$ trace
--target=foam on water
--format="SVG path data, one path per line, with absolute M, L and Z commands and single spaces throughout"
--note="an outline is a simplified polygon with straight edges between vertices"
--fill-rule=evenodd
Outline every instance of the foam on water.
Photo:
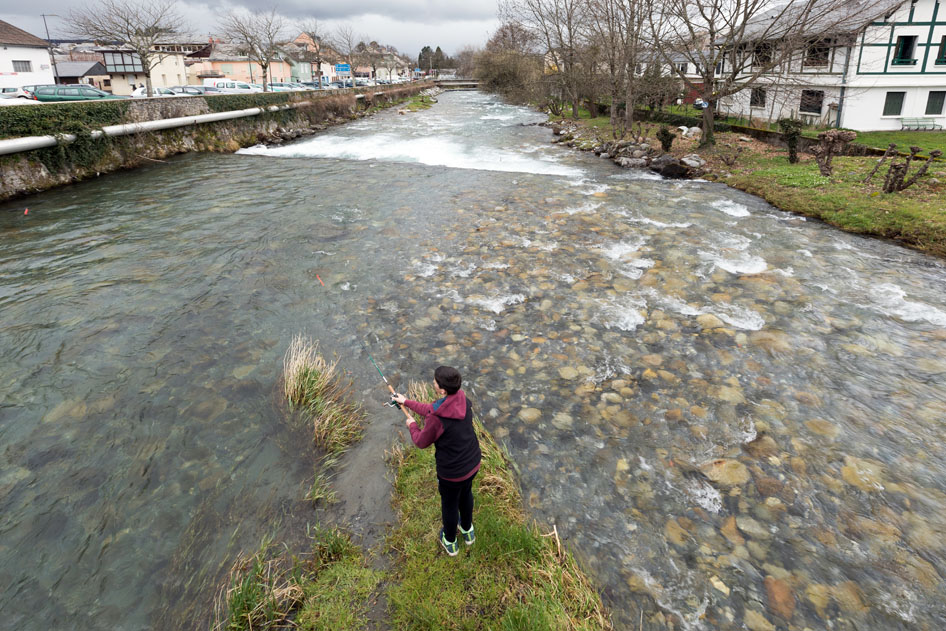
M 697 478 L 692 478 L 684 488 L 687 495 L 691 500 L 704 509 L 713 513 L 719 513 L 722 509 L 722 498 L 720 492 L 715 488 L 704 480 Z
M 561 212 L 564 212 L 570 215 L 580 213 L 587 213 L 595 211 L 602 206 L 602 202 L 594 202 L 590 201 L 576 206 L 564 208 Z
M 713 307 L 695 307 L 675 297 L 661 294 L 650 288 L 646 293 L 650 299 L 661 307 L 684 316 L 693 317 L 705 314 L 714 315 L 724 322 L 735 328 L 746 330 L 759 330 L 765 326 L 765 319 L 758 313 L 746 307 L 734 304 L 720 304 Z
M 608 246 L 600 246 L 598 249 L 602 251 L 607 258 L 617 261 L 623 260 L 627 256 L 634 253 L 647 242 L 645 238 L 639 238 L 632 241 L 621 241 Z
M 721 255 L 703 252 L 700 253 L 702 259 L 712 262 L 715 266 L 733 274 L 758 274 L 764 272 L 768 269 L 768 265 L 764 259 L 758 256 L 749 255 L 744 253 L 733 258 L 726 258 Z
M 750 215 L 748 208 L 745 205 L 734 202 L 730 200 L 720 200 L 710 204 L 711 207 L 733 217 L 746 217 Z
M 876 311 L 910 322 L 917 322 L 924 321 L 937 326 L 946 327 L 946 312 L 924 303 L 907 300 L 905 291 L 895 284 L 881 284 L 873 288 L 870 294 L 875 301 L 873 307 Z
M 686 228 L 691 226 L 692 224 L 688 222 L 673 222 L 667 223 L 641 216 L 628 216 L 629 220 L 636 223 L 641 223 L 661 228 Z
M 581 169 L 560 165 L 552 161 L 525 156 L 517 152 L 483 146 L 471 145 L 457 138 L 443 135 L 411 138 L 390 134 L 350 137 L 329 134 L 314 137 L 304 141 L 281 146 L 271 147 L 260 145 L 240 150 L 237 154 L 289 158 L 330 158 L 413 163 L 454 168 L 507 172 L 517 172 L 575 177 L 582 177 Z
M 610 329 L 614 328 L 626 331 L 633 331 L 646 320 L 640 311 L 646 307 L 646 301 L 640 298 L 629 296 L 623 296 L 619 299 L 596 300 L 600 308 L 600 314 L 592 320 Z
M 465 301 L 469 304 L 483 308 L 499 315 L 506 307 L 524 302 L 526 297 L 522 294 L 512 294 L 510 295 L 504 295 L 487 298 L 469 298 Z

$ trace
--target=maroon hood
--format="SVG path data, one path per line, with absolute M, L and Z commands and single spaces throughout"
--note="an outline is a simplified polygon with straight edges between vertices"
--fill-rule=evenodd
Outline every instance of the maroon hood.
M 441 418 L 458 419 L 463 419 L 466 415 L 466 399 L 464 391 L 461 389 L 452 395 L 448 395 L 440 406 L 434 413 Z

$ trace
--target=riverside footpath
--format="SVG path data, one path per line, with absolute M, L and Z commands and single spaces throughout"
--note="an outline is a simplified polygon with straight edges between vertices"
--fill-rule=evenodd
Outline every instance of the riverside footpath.
M 527 518 L 558 537 L 597 586 L 617 628 L 654 631 L 823 629 L 903 631 L 945 627 L 946 483 L 941 422 L 946 412 L 946 269 L 941 259 L 887 241 L 846 233 L 717 182 L 667 179 L 555 144 L 543 116 L 476 91 L 441 94 L 429 110 L 401 115 L 393 108 L 277 146 L 254 146 L 232 153 L 191 153 L 41 193 L 0 205 L 1 391 L 0 565 L 16 589 L 0 594 L 6 624 L 27 631 L 51 628 L 171 628 L 188 611 L 205 610 L 235 559 L 259 549 L 263 537 L 305 546 L 306 524 L 323 523 L 332 509 L 307 500 L 318 461 L 275 404 L 284 355 L 294 335 L 305 333 L 354 378 L 353 395 L 373 411 L 387 398 L 361 342 L 399 389 L 441 364 L 460 366 L 479 418 L 512 462 Z M 333 484 L 358 533 L 384 532 L 390 488 L 358 479 L 362 471 L 343 457 Z M 363 458 L 382 462 L 405 423 L 399 411 L 371 415 Z M 411 532 L 436 547 L 437 522 Z

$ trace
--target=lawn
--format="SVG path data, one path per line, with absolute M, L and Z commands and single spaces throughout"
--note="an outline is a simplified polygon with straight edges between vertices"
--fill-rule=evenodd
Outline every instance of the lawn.
M 877 148 L 886 149 L 890 143 L 895 143 L 899 151 L 908 153 L 910 146 L 920 146 L 924 155 L 935 149 L 946 151 L 946 131 L 872 131 L 868 132 L 857 132 L 858 136 L 855 142 Z M 804 133 L 808 135 L 816 136 L 818 131 Z

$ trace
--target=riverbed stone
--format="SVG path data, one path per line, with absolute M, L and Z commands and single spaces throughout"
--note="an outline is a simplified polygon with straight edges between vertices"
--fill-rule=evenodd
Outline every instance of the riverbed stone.
M 840 433 L 840 428 L 835 424 L 823 419 L 812 419 L 805 422 L 805 426 L 812 432 L 820 436 L 832 439 L 836 438 Z
M 786 620 L 791 620 L 796 605 L 794 596 L 791 588 L 788 583 L 769 574 L 764 580 L 764 584 L 767 598 L 766 603 L 770 612 L 781 617 Z
M 767 528 L 756 520 L 748 516 L 742 515 L 736 516 L 736 524 L 740 531 L 754 539 L 764 540 L 771 539 L 772 533 Z
M 738 461 L 727 459 L 718 459 L 702 463 L 699 468 L 707 478 L 716 484 L 724 488 L 741 485 L 747 483 L 750 478 L 749 472 L 745 465 Z
M 882 463 L 866 459 L 862 459 L 851 456 L 846 456 L 844 465 L 841 469 L 842 478 L 848 484 L 866 492 L 878 492 L 884 490 L 884 476 Z
M 558 372 L 560 377 L 564 379 L 571 380 L 576 379 L 579 375 L 578 370 L 570 366 L 559 368 Z
M 776 631 L 776 627 L 771 622 L 767 620 L 763 614 L 751 609 L 746 609 L 744 615 L 744 620 L 746 627 L 752 631 Z
M 564 412 L 560 412 L 555 414 L 552 420 L 552 425 L 561 430 L 566 430 L 571 429 L 574 423 L 574 420 L 572 416 Z
M 518 415 L 520 419 L 528 423 L 535 423 L 542 415 L 541 411 L 535 408 L 529 407 L 520 410 Z
M 700 327 L 705 330 L 710 329 L 721 328 L 725 326 L 725 323 L 716 316 L 712 314 L 700 314 L 696 319 Z

